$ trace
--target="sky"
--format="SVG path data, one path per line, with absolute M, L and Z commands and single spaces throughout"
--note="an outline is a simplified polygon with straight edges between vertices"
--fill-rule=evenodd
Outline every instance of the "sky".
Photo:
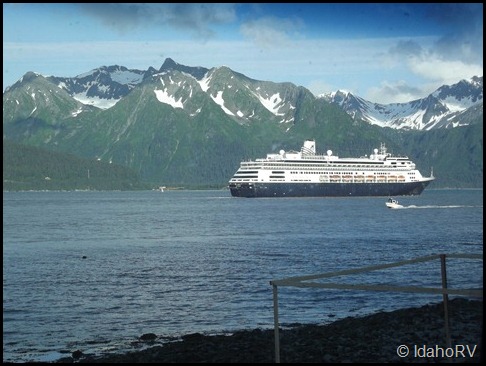
M 192 4 L 164 3 L 157 4 L 135 3 L 86 4 L 82 3 L 3 3 L 3 91 L 31 70 L 46 76 L 74 77 L 102 66 L 120 65 L 130 69 L 145 70 L 151 67 L 159 69 L 167 57 L 182 65 L 210 68 L 226 66 L 255 80 L 291 83 L 308 88 L 315 96 L 339 90 L 348 91 L 369 101 L 382 104 L 406 102 L 425 97 L 441 86 L 454 84 L 461 80 L 483 75 L 483 3 L 445 3 L 441 4 L 381 3 L 352 4 L 348 3 L 254 3 L 196 3 Z

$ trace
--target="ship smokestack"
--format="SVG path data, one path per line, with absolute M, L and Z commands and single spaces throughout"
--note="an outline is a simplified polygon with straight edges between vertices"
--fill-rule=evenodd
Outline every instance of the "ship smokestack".
M 316 149 L 315 140 L 306 140 L 301 150 L 302 154 L 307 155 L 315 155 L 316 153 Z

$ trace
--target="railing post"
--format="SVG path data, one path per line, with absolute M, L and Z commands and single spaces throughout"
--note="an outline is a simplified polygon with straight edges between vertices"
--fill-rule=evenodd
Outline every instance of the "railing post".
M 447 293 L 443 293 L 444 316 L 445 322 L 446 344 L 446 345 L 449 349 L 451 346 L 451 339 L 449 323 L 448 302 L 448 295 Z M 446 255 L 444 254 L 440 254 L 441 268 L 442 285 L 442 289 L 447 289 L 447 285 L 446 262 Z
M 274 326 L 275 348 L 275 363 L 280 363 L 280 349 L 279 328 L 278 303 L 278 290 L 276 285 L 272 283 L 273 289 L 273 295 L 274 317 Z

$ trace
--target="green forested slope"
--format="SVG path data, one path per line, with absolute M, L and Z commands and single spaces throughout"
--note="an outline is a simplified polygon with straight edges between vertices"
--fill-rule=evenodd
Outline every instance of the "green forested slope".
M 53 152 L 40 148 L 23 145 L 3 139 L 3 191 L 16 190 L 123 190 L 148 189 L 149 185 L 141 183 L 136 174 L 128 168 L 95 160 L 81 158 L 68 154 Z

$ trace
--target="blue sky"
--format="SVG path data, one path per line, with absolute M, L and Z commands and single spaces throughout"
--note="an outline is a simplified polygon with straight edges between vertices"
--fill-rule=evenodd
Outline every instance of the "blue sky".
M 211 68 L 224 65 L 253 79 L 280 82 L 290 82 L 307 88 L 316 95 L 338 90 L 347 90 L 372 102 L 383 103 L 405 102 L 424 97 L 440 86 L 483 75 L 483 7 L 482 3 L 456 4 L 372 4 L 293 3 L 243 4 L 151 4 L 119 3 L 107 4 L 53 3 L 49 4 L 3 3 L 3 89 L 13 84 L 29 71 L 56 76 L 73 77 L 101 66 L 119 65 L 134 69 L 145 70 L 151 66 L 158 69 L 168 57 L 183 65 Z

